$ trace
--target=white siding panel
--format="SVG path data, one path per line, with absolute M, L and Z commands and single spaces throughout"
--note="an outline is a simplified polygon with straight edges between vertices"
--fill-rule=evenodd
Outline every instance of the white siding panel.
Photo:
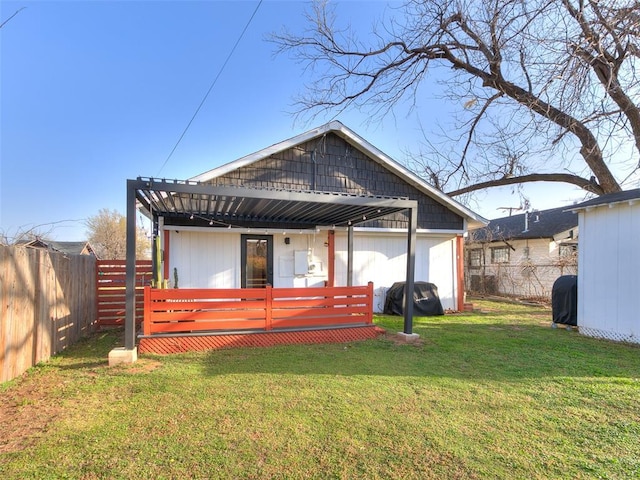
M 173 270 L 177 268 L 180 288 L 240 288 L 240 234 L 219 234 L 204 232 L 196 232 L 184 231 L 176 232 L 172 231 L 170 239 L 170 286 L 173 286 Z
M 585 268 L 579 278 L 585 288 L 580 298 L 586 299 L 583 325 L 587 327 L 600 328 L 602 321 L 609 317 L 610 327 L 615 328 L 613 324 L 617 315 L 617 296 L 615 292 L 618 281 L 618 238 L 617 213 L 605 208 L 601 208 L 588 213 L 585 217 L 585 225 L 588 230 L 588 238 L 583 238 L 581 229 L 581 249 L 584 248 Z
M 640 256 L 636 243 L 640 237 L 640 204 L 631 205 L 621 204 L 610 207 L 606 206 L 580 212 L 579 221 L 580 237 L 578 288 L 578 323 L 580 331 L 588 335 L 640 343 L 640 288 L 639 284 Z
M 178 269 L 179 288 L 240 288 L 241 280 L 241 233 L 231 233 L 206 231 L 200 232 L 186 231 L 170 232 L 170 286 L 174 285 L 173 274 L 174 267 Z M 325 243 L 327 236 L 326 231 L 315 234 L 281 233 L 273 234 L 274 262 L 273 282 L 275 287 L 281 288 L 323 286 L 327 278 L 328 252 Z M 315 272 L 304 275 L 293 275 L 294 251 L 307 251 L 309 261 L 314 263 L 318 268 Z M 285 244 L 285 238 L 289 238 L 289 244 Z
M 240 288 L 240 234 L 184 231 L 172 231 L 170 241 L 170 286 L 173 286 L 173 269 L 178 268 L 179 288 Z M 406 281 L 406 257 L 407 239 L 405 234 L 356 232 L 354 236 L 354 285 L 365 285 L 370 281 L 374 283 L 375 298 L 374 309 L 380 313 L 383 309 L 387 289 L 395 282 Z M 328 277 L 328 250 L 325 244 L 327 237 L 326 231 L 315 234 L 274 234 L 274 287 L 299 287 L 322 286 Z M 456 309 L 456 284 L 455 237 L 419 235 L 416 244 L 416 261 L 415 280 L 431 282 L 437 286 L 443 309 Z M 336 232 L 336 257 L 335 265 L 336 285 L 346 285 L 347 273 L 347 232 Z M 320 268 L 316 272 L 303 275 L 294 275 L 294 256 L 296 251 L 307 251 L 310 262 L 314 263 Z M 285 238 L 289 238 L 289 244 L 285 244 Z
M 633 208 L 629 205 L 617 206 L 619 227 L 618 246 L 618 264 L 617 297 L 618 315 L 617 330 L 625 335 L 637 337 L 640 341 L 640 287 L 639 283 L 640 271 L 640 258 L 638 244 L 640 237 L 640 208 Z
M 394 282 L 404 282 L 406 278 L 406 258 L 407 241 L 406 234 L 375 232 L 354 232 L 354 285 L 365 285 L 370 281 L 374 283 L 374 310 L 380 313 L 383 309 L 387 290 Z M 455 239 L 439 236 L 419 235 L 416 244 L 416 259 L 415 280 L 435 283 L 444 309 L 456 309 Z M 347 235 L 343 232 L 336 232 L 336 285 L 347 285 Z
M 416 268 L 416 281 L 425 281 L 433 283 L 438 287 L 438 293 L 444 309 L 456 310 L 456 301 L 455 303 L 457 285 L 456 278 L 456 266 L 455 239 L 445 240 L 441 238 L 420 238 L 417 243 Z M 424 262 L 424 258 L 428 255 L 428 261 Z
M 312 287 L 318 287 L 323 286 L 328 278 L 328 249 L 325 243 L 327 239 L 327 232 L 323 231 L 315 234 L 299 233 L 273 234 L 274 254 L 274 287 L 281 288 Z M 318 267 L 314 272 L 301 275 L 295 275 L 294 268 L 295 251 L 306 251 L 309 262 L 313 263 Z M 289 244 L 285 244 L 285 238 L 289 238 Z
M 593 283 L 590 279 L 591 275 L 592 265 L 588 260 L 587 253 L 593 249 L 594 239 L 591 233 L 591 223 L 585 217 L 585 211 L 579 212 L 579 220 L 580 242 L 578 252 L 578 279 L 577 292 L 578 298 L 577 321 L 580 328 L 588 326 L 592 321 L 590 316 L 585 313 L 591 308 L 589 297 L 592 289 Z

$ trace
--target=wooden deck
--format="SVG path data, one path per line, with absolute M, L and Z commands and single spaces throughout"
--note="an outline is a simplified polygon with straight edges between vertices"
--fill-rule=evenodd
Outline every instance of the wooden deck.
M 242 346 L 267 346 L 302 343 L 336 343 L 374 338 L 383 331 L 373 325 L 373 283 L 366 286 L 309 288 L 275 288 L 271 287 L 248 289 L 154 289 L 146 287 L 144 293 L 144 312 L 143 333 L 139 337 L 139 353 L 157 353 L 161 354 Z

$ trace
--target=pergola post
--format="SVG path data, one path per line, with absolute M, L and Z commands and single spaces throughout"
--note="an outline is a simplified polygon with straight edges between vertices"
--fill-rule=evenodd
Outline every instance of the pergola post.
M 456 237 L 456 254 L 457 276 L 457 310 L 461 312 L 464 311 L 465 298 L 465 294 L 464 267 L 464 238 L 461 234 Z
M 347 260 L 347 286 L 353 286 L 353 250 L 354 236 L 353 225 L 349 225 L 348 230 L 347 241 L 348 239 L 347 251 L 348 255 Z
M 137 359 L 137 352 L 135 338 L 135 290 L 136 260 L 136 182 L 129 180 L 127 181 L 126 206 L 126 254 L 125 325 L 125 329 L 124 348 L 115 348 L 109 354 L 109 364 L 110 366 L 122 363 L 134 363 Z
M 400 335 L 408 342 L 415 341 L 419 336 L 412 332 L 413 320 L 413 298 L 415 267 L 415 263 L 417 220 L 417 208 L 410 208 L 408 211 L 408 227 L 407 250 L 407 263 L 404 302 L 404 330 Z

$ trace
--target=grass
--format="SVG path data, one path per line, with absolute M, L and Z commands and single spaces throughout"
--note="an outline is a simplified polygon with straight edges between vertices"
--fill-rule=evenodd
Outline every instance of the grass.
M 0 403 L 12 410 L 0 425 L 0 478 L 125 478 L 158 479 L 199 478 L 398 478 L 639 478 L 640 474 L 640 348 L 587 338 L 576 332 L 550 328 L 550 310 L 539 307 L 476 300 L 481 312 L 414 319 L 414 331 L 421 336 L 419 345 L 398 345 L 391 336 L 369 341 L 344 344 L 227 350 L 167 356 L 145 356 L 132 366 L 106 367 L 107 353 L 117 341 L 117 332 L 99 333 L 16 380 L 0 387 Z M 377 322 L 392 332 L 403 328 L 400 317 L 377 317 Z

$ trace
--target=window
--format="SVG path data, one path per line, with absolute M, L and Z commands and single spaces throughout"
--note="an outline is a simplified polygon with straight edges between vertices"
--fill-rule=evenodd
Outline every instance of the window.
M 509 247 L 506 246 L 502 247 L 497 247 L 491 248 L 491 264 L 505 263 L 509 263 L 510 259 L 510 251 Z
M 482 249 L 470 249 L 469 252 L 469 266 L 472 267 L 478 267 L 482 266 Z

